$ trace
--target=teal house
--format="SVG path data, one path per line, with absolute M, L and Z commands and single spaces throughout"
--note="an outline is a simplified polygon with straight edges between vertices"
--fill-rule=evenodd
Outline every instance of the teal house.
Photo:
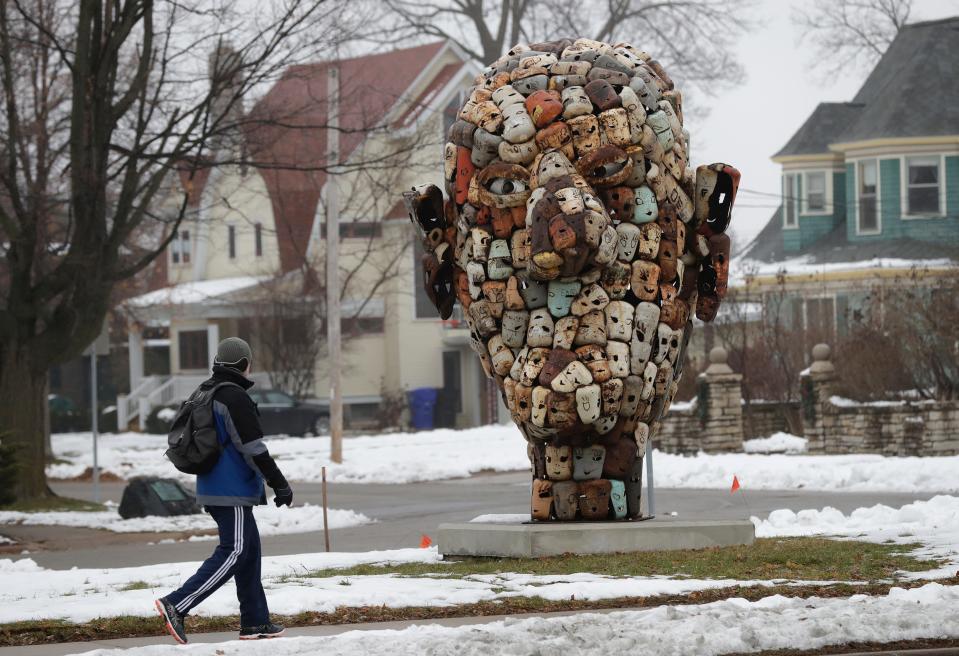
M 934 289 L 936 277 L 953 270 L 959 261 L 959 17 L 904 26 L 851 102 L 820 104 L 772 160 L 782 166 L 782 204 L 735 264 L 738 286 L 749 285 L 748 295 L 756 298 L 772 293 L 789 293 L 789 309 L 796 326 L 827 339 L 846 332 L 850 318 L 876 286 L 922 272 Z

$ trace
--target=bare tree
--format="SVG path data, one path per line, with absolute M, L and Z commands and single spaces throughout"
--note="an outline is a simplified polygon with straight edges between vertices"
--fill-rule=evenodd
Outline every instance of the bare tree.
M 171 210 L 158 201 L 169 184 L 169 172 L 185 169 L 190 180 L 202 169 L 244 157 L 228 141 L 250 117 L 237 109 L 292 64 L 321 55 L 331 57 L 350 28 L 351 4 L 332 0 L 290 0 L 278 5 L 259 5 L 254 17 L 239 3 L 166 0 L 32 0 L 0 0 L 0 83 L 4 100 L 0 115 L 0 373 L 0 425 L 6 434 L 5 443 L 17 449 L 18 473 L 14 491 L 19 499 L 49 495 L 44 476 L 45 386 L 48 367 L 75 357 L 95 338 L 108 310 L 113 286 L 145 269 L 168 246 L 187 211 L 187 199 Z
M 913 0 L 817 0 L 810 9 L 795 9 L 794 20 L 801 28 L 802 38 L 810 41 L 815 48 L 817 65 L 824 74 L 831 75 L 851 66 L 858 68 L 871 67 L 883 54 L 910 17 Z
M 837 343 L 836 354 L 842 394 L 855 399 L 865 401 L 893 398 L 906 394 L 918 398 L 949 400 L 959 397 L 959 274 L 952 272 L 932 276 L 928 270 L 916 267 L 908 273 L 872 286 L 862 304 L 849 319 L 850 331 Z
M 742 67 L 735 59 L 732 48 L 737 38 L 752 25 L 748 15 L 753 3 L 741 0 L 700 0 L 656 2 L 649 0 L 606 0 L 602 2 L 584 2 L 580 0 L 505 0 L 493 3 L 482 0 L 382 0 L 393 20 L 380 30 L 370 31 L 367 37 L 392 42 L 398 38 L 436 38 L 453 40 L 472 57 L 485 64 L 494 61 L 519 41 L 533 42 L 566 37 L 587 37 L 610 42 L 625 40 L 649 51 L 666 66 L 672 75 L 688 85 L 692 85 L 711 93 L 720 85 L 738 82 L 742 77 Z

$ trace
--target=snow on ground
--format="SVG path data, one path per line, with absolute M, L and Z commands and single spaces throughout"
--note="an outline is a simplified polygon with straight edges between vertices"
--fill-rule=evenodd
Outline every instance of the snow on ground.
M 922 572 L 902 574 L 907 577 L 928 579 L 953 577 L 959 574 L 959 497 L 940 495 L 926 501 L 918 501 L 896 508 L 878 504 L 872 507 L 856 509 L 847 516 L 835 508 L 827 507 L 820 510 L 802 510 L 797 513 L 787 509 L 774 510 L 765 521 L 753 516 L 757 537 L 801 536 L 822 535 L 846 537 L 880 543 L 891 541 L 898 544 L 920 543 L 924 545 L 911 555 L 945 560 L 949 563 L 940 568 Z
M 763 454 L 774 453 L 787 453 L 792 454 L 801 453 L 805 453 L 807 446 L 807 439 L 782 432 L 778 432 L 768 437 L 745 440 L 743 443 L 743 449 L 745 453 L 759 453 Z
M 40 567 L 31 558 L 16 560 L 0 559 L 0 624 L 22 620 L 64 618 L 82 622 L 101 616 L 132 615 L 148 616 L 156 612 L 151 603 L 153 599 L 176 588 L 197 570 L 200 562 L 179 562 L 127 568 L 98 568 L 57 570 Z M 349 553 L 312 553 L 264 557 L 262 561 L 262 572 L 272 607 L 286 598 L 292 608 L 300 597 L 295 590 L 298 586 L 282 582 L 288 577 L 302 576 L 308 572 L 323 569 L 339 569 L 368 564 L 436 563 L 439 571 L 443 567 L 436 549 L 410 549 Z M 204 603 L 198 613 L 229 614 L 238 612 L 234 583 L 230 581 Z M 303 600 L 301 611 L 312 607 L 309 600 Z M 141 590 L 123 590 L 132 585 L 149 588 Z M 275 591 L 284 587 L 289 588 L 280 595 Z
M 97 512 L 66 511 L 52 512 L 32 512 L 0 511 L 0 524 L 43 525 L 95 528 L 121 533 L 140 532 L 186 532 L 216 529 L 215 522 L 205 513 L 169 517 L 151 516 L 123 520 L 116 510 Z M 304 504 L 289 508 L 279 508 L 270 505 L 254 507 L 254 511 L 260 534 L 266 536 L 319 531 L 323 530 L 322 506 Z M 351 510 L 328 509 L 328 524 L 330 529 L 352 527 L 373 522 L 369 517 Z
M 338 606 L 447 606 L 523 596 L 551 599 L 606 599 L 624 596 L 643 597 L 736 586 L 770 585 L 787 581 L 702 580 L 659 576 L 613 577 L 583 572 L 566 575 L 538 575 L 506 573 L 444 579 L 444 566 L 435 548 L 359 553 L 317 553 L 263 558 L 263 573 L 272 611 L 289 615 L 308 610 L 331 612 Z M 122 614 L 149 616 L 154 612 L 150 600 L 176 587 L 194 572 L 199 563 L 175 563 L 130 568 L 50 570 L 39 567 L 30 558 L 17 561 L 0 560 L 0 574 L 5 584 L 0 590 L 0 624 L 28 619 L 62 619 L 79 622 Z M 950 565 L 920 573 L 901 574 L 908 578 L 930 578 L 954 576 L 959 558 L 959 497 L 940 496 L 894 509 L 883 506 L 857 509 L 847 517 L 832 508 L 800 511 L 776 510 L 765 520 L 754 519 L 759 537 L 806 535 L 833 535 L 881 542 L 920 543 L 916 556 L 949 560 Z M 359 576 L 331 575 L 319 579 L 307 575 L 319 569 L 339 569 L 357 564 L 419 562 L 435 565 L 434 574 L 422 578 L 384 574 Z M 231 581 L 196 610 L 197 614 L 211 616 L 236 614 L 238 607 Z M 517 521 L 515 516 L 486 516 L 485 521 Z
M 486 514 L 475 517 L 469 521 L 471 523 L 498 524 L 521 524 L 530 521 L 530 513 L 522 513 L 520 514 Z
M 329 437 L 307 438 L 272 437 L 266 442 L 285 476 L 294 481 L 320 481 L 322 465 L 327 467 L 327 480 L 334 482 L 404 483 L 465 477 L 483 470 L 508 471 L 528 468 L 525 443 L 515 426 L 490 425 L 478 428 L 457 431 L 445 429 L 413 433 L 396 433 L 355 437 L 344 440 L 345 463 L 337 464 L 329 462 L 330 442 Z M 140 475 L 168 476 L 188 480 L 194 479 L 177 471 L 165 458 L 166 436 L 131 433 L 102 436 L 98 444 L 100 467 L 124 478 Z M 91 438 L 87 432 L 52 436 L 55 455 L 68 463 L 50 465 L 46 472 L 53 478 L 73 478 L 92 466 Z
M 330 656 L 389 653 L 470 656 L 568 653 L 584 656 L 631 653 L 658 656 L 693 654 L 704 656 L 797 648 L 810 649 L 856 641 L 887 642 L 924 638 L 959 637 L 959 622 L 955 622 L 955 609 L 959 601 L 959 588 L 931 583 L 913 590 L 894 588 L 886 596 L 857 595 L 842 599 L 770 597 L 754 602 L 736 598 L 702 605 L 659 606 L 648 610 L 577 614 L 550 618 L 507 619 L 486 624 L 451 627 L 436 625 L 414 625 L 402 630 L 351 631 L 333 636 L 179 646 L 174 644 L 87 652 L 88 656 L 164 656 L 177 654 L 206 655 L 283 656 L 322 654 Z
M 848 492 L 959 492 L 959 479 L 954 472 L 959 470 L 959 456 L 939 457 L 887 457 L 869 454 L 842 455 L 730 454 L 698 454 L 692 457 L 657 452 L 654 456 L 655 483 L 657 487 L 727 489 L 736 475 L 747 497 L 752 489 L 798 489 Z
M 329 462 L 329 438 L 270 438 L 268 445 L 288 479 L 319 483 L 321 467 L 326 465 L 328 480 L 335 482 L 402 483 L 464 477 L 482 471 L 529 470 L 525 442 L 514 425 L 491 425 L 459 431 L 446 429 L 413 433 L 396 433 L 349 438 L 344 441 L 345 463 L 336 464 Z M 846 455 L 799 455 L 746 453 L 679 455 L 654 452 L 655 484 L 660 487 L 728 489 L 735 474 L 747 495 L 751 489 L 799 489 L 837 491 L 916 492 L 959 492 L 959 457 L 888 457 L 868 454 Z M 140 475 L 171 476 L 190 482 L 193 477 L 179 473 L 164 457 L 166 436 L 132 433 L 102 436 L 99 443 L 100 467 L 124 478 Z M 53 435 L 54 452 L 64 463 L 49 466 L 46 473 L 53 478 L 71 478 L 79 475 L 92 465 L 91 440 L 88 433 Z M 773 436 L 779 444 L 786 439 Z
M 786 581 L 699 580 L 659 576 L 641 577 L 612 577 L 588 573 L 564 575 L 538 575 L 507 573 L 443 579 L 443 565 L 435 548 L 348 554 L 310 554 L 263 558 L 263 577 L 272 612 L 291 615 L 303 611 L 332 612 L 337 606 L 448 606 L 521 596 L 551 599 L 594 599 L 688 593 L 699 590 L 737 586 L 772 585 Z M 194 572 L 200 563 L 177 563 L 130 568 L 50 570 L 39 567 L 30 558 L 18 561 L 0 560 L 0 572 L 5 584 L 0 590 L 0 624 L 29 619 L 62 619 L 78 622 L 116 615 L 152 616 L 155 612 L 152 600 L 173 589 Z M 425 577 L 407 577 L 390 574 L 354 576 L 305 577 L 309 571 L 380 562 L 435 562 L 437 574 Z M 233 581 L 229 581 L 193 612 L 205 616 L 219 616 L 239 613 Z
M 774 276 L 782 272 L 793 275 L 802 274 L 820 274 L 868 269 L 884 269 L 919 270 L 951 268 L 955 266 L 955 261 L 945 258 L 936 258 L 913 260 L 898 258 L 877 258 L 852 262 L 815 263 L 812 256 L 805 255 L 770 263 L 754 260 L 738 259 L 733 261 L 730 268 L 733 273 L 730 280 L 730 286 L 743 281 L 745 275 L 754 276 Z
M 0 535 L 0 545 L 9 544 L 16 544 L 16 541 L 6 536 L 2 535 Z

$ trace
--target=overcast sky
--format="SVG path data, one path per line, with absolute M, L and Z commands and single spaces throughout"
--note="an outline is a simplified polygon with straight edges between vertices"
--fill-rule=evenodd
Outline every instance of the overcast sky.
M 799 30 L 791 21 L 792 7 L 808 4 L 810 0 L 762 0 L 758 7 L 764 26 L 741 40 L 739 50 L 747 76 L 743 85 L 711 99 L 711 113 L 701 122 L 687 119 L 687 126 L 691 133 L 692 163 L 697 164 L 724 160 L 737 166 L 742 173 L 741 189 L 777 194 L 780 190 L 780 166 L 770 162 L 770 156 L 782 147 L 821 101 L 850 101 L 868 74 L 866 68 L 825 83 L 814 69 L 814 62 L 807 46 L 798 44 Z M 753 237 L 769 219 L 779 202 L 774 197 L 742 192 L 737 198 L 734 222 L 740 245 Z M 959 0 L 916 0 L 910 22 L 959 15 Z

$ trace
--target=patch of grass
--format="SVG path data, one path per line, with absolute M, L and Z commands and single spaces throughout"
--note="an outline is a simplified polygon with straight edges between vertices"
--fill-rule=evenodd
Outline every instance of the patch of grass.
M 38 499 L 24 500 L 17 501 L 11 504 L 0 506 L 0 510 L 10 511 L 31 512 L 74 511 L 92 512 L 108 510 L 105 505 L 88 501 L 67 497 L 51 496 Z
M 874 581 L 893 577 L 897 571 L 922 571 L 938 566 L 936 561 L 918 559 L 905 553 L 921 545 L 892 545 L 818 538 L 757 539 L 753 545 L 682 551 L 660 551 L 619 554 L 574 555 L 529 559 L 477 558 L 458 558 L 439 564 L 361 565 L 345 569 L 312 571 L 300 576 L 313 577 L 358 576 L 391 573 L 404 576 L 425 576 L 438 573 L 447 578 L 460 578 L 473 574 L 493 574 L 507 572 L 548 575 L 584 572 L 613 576 L 679 575 L 703 579 L 763 579 Z
M 134 581 L 127 584 L 117 589 L 120 591 L 128 591 L 150 589 L 153 587 L 145 581 Z
M 892 584 L 852 585 L 837 584 L 828 586 L 804 586 L 732 587 L 694 592 L 686 595 L 665 595 L 654 597 L 627 597 L 590 601 L 572 599 L 556 601 L 535 597 L 511 597 L 500 600 L 444 607 L 417 607 L 391 608 L 384 606 L 358 607 L 339 607 L 331 613 L 305 612 L 290 616 L 272 615 L 272 620 L 289 627 L 320 625 L 333 625 L 412 620 L 621 608 L 645 608 L 668 604 L 673 605 L 703 604 L 735 597 L 754 601 L 773 595 L 792 597 L 846 597 L 856 594 L 887 595 Z M 0 625 L 0 646 L 20 646 L 129 637 L 156 636 L 166 634 L 158 617 L 141 617 L 121 616 L 77 624 L 59 620 L 27 621 Z M 187 618 L 187 630 L 191 633 L 239 630 L 239 616 L 212 617 L 192 617 Z M 897 587 L 909 588 L 924 584 L 919 581 L 896 583 Z

